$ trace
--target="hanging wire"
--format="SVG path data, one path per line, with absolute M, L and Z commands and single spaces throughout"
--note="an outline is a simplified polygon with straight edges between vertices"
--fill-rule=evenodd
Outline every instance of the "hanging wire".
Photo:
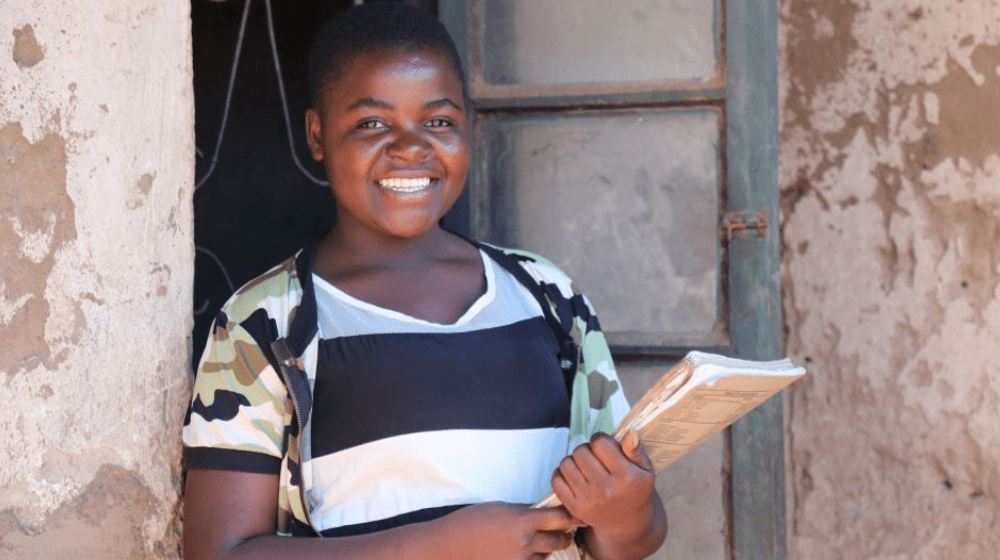
M 249 10 L 252 0 L 246 0 L 243 11 L 233 60 L 231 68 L 229 81 L 222 118 L 214 151 L 209 168 L 204 176 L 195 183 L 195 193 L 204 184 L 214 171 L 220 151 L 229 114 L 233 90 L 242 48 L 249 14 Z
M 295 164 L 302 173 L 314 183 L 320 186 L 328 186 L 329 183 L 312 175 L 301 163 L 296 153 L 294 139 L 288 105 L 287 97 L 285 91 L 274 30 L 271 0 L 265 0 L 265 3 L 269 37 L 277 81 L 282 102 L 282 106 L 291 156 Z
M 195 245 L 196 252 L 200 252 L 205 254 L 211 258 L 220 270 L 229 289 L 229 293 L 233 293 L 235 290 L 234 285 L 228 273 L 227 269 L 215 253 L 203 247 Z M 207 310 L 210 300 L 206 299 L 200 309 L 194 311 L 194 315 L 201 315 Z
M 271 0 L 265 0 L 268 33 L 282 107 L 290 153 L 293 161 L 302 174 L 314 183 L 321 186 L 328 186 L 329 183 L 314 176 L 303 166 L 296 152 L 287 97 L 284 86 L 274 27 Z M 246 0 L 244 6 L 228 84 L 222 119 L 209 168 L 205 174 L 195 185 L 195 193 L 203 185 L 214 172 L 223 140 L 231 105 L 232 95 L 245 36 L 250 7 L 252 0 Z M 220 259 L 210 250 L 196 245 L 195 250 L 209 256 L 220 269 L 231 293 L 235 290 L 227 269 Z M 207 310 L 211 300 L 206 299 L 202 306 L 194 311 L 194 315 L 201 315 Z M 197 145 L 195 149 L 198 156 L 205 157 Z M 355 5 L 363 4 L 363 0 L 354 0 Z

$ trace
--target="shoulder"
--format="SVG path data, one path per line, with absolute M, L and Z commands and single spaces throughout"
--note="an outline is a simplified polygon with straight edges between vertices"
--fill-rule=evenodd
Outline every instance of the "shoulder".
M 228 323 L 242 324 L 254 316 L 265 315 L 280 322 L 290 320 L 289 313 L 295 309 L 301 299 L 302 287 L 297 270 L 296 261 L 301 251 L 240 287 L 222 307 L 217 322 L 221 319 Z
M 557 287 L 564 297 L 569 298 L 578 292 L 570 276 L 552 262 L 544 257 L 527 250 L 503 247 L 487 243 L 480 242 L 480 246 L 485 246 L 505 255 L 526 271 L 535 282 L 542 286 L 549 285 Z

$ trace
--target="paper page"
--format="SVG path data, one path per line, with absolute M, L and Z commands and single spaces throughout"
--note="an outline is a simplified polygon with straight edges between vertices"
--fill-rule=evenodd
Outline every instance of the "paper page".
M 638 430 L 640 439 L 658 471 L 670 465 L 686 452 L 716 434 L 786 386 L 799 376 L 736 376 L 714 380 L 713 384 L 699 385 L 682 394 L 675 395 L 659 415 L 645 419 Z

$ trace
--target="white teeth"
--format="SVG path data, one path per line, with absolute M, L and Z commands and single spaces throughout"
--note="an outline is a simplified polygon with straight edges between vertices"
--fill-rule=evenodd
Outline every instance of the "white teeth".
M 432 180 L 428 177 L 422 178 L 390 178 L 379 181 L 379 186 L 398 192 L 414 192 L 427 188 Z

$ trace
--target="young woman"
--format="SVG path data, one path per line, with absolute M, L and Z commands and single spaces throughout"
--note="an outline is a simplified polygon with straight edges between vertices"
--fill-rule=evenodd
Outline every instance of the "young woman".
M 605 434 L 627 410 L 605 342 L 591 308 L 563 273 L 538 256 L 473 243 L 439 228 L 439 222 L 463 189 L 470 157 L 464 78 L 455 48 L 441 25 L 425 12 L 399 4 L 376 3 L 355 8 L 330 21 L 316 38 L 310 62 L 314 106 L 306 114 L 307 139 L 314 159 L 323 162 L 337 205 L 337 223 L 321 240 L 239 290 L 218 315 L 200 366 L 184 436 L 188 472 L 185 501 L 184 542 L 187 560 L 235 558 L 541 559 L 572 544 L 572 529 L 581 528 L 579 542 L 598 560 L 644 558 L 665 538 L 666 517 L 654 487 L 650 462 L 634 440 L 622 446 Z M 565 357 L 542 304 L 565 310 L 579 355 Z M 554 488 L 565 507 L 533 509 L 529 506 Z M 534 296 L 532 287 L 545 291 L 548 301 Z M 568 384 L 563 366 L 571 363 Z

